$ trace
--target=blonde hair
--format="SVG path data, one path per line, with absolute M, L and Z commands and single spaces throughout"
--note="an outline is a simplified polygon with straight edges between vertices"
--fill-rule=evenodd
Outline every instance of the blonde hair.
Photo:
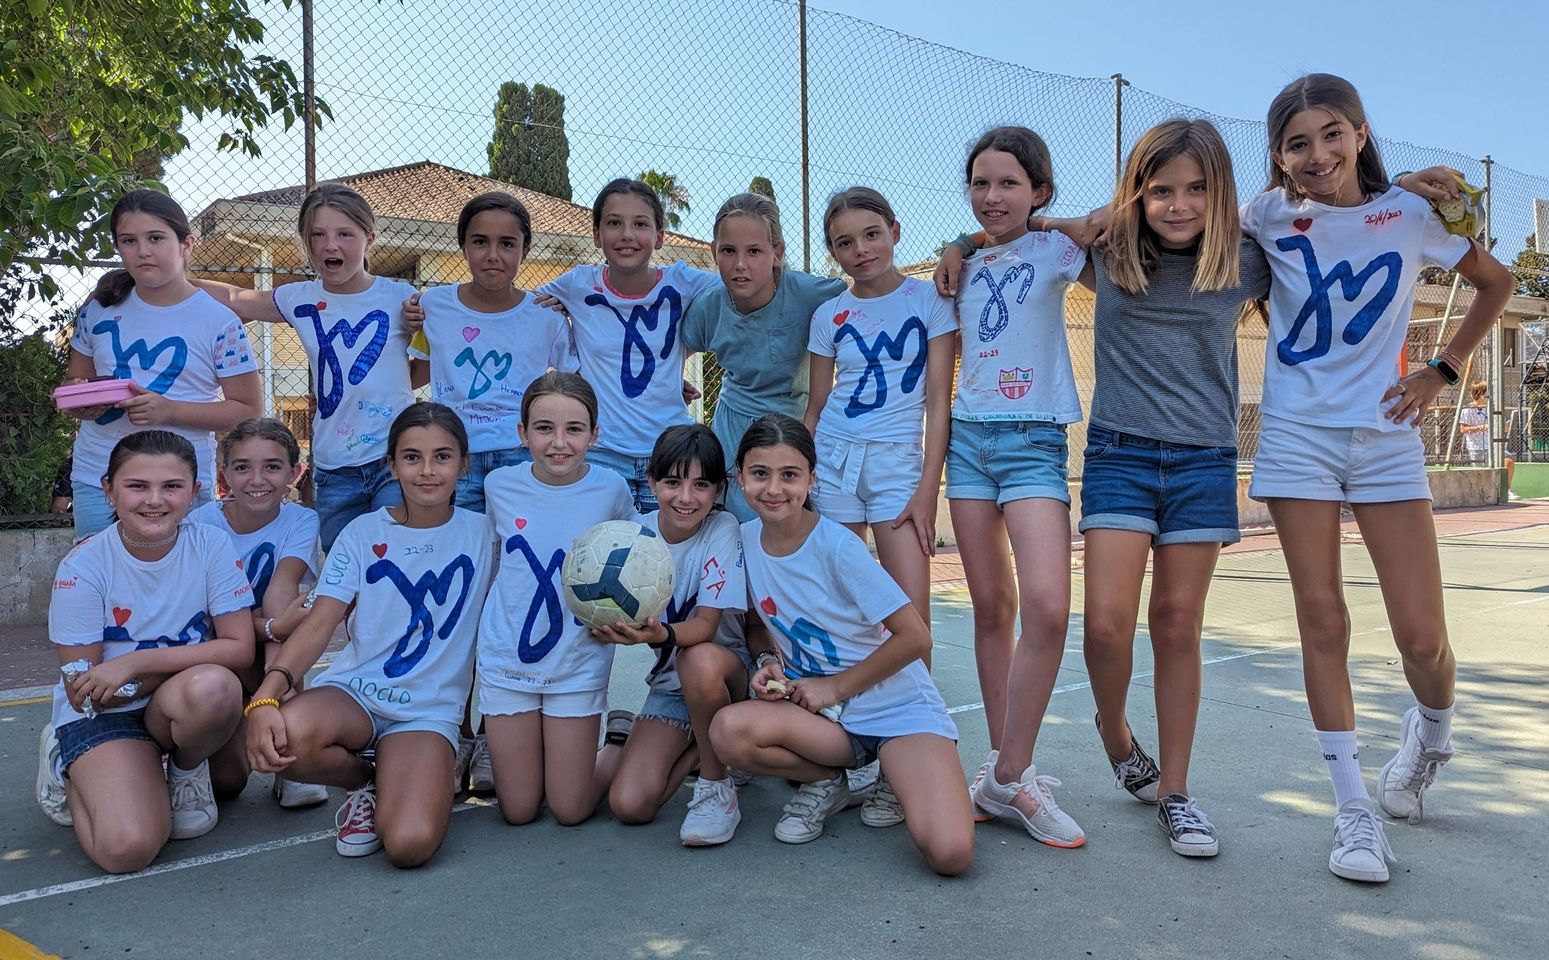
M 731 196 L 719 209 L 714 219 L 712 237 L 717 237 L 723 221 L 736 216 L 746 216 L 761 219 L 767 227 L 770 239 L 771 249 L 784 246 L 783 232 L 778 207 L 772 199 L 758 193 L 746 192 Z M 774 263 L 773 273 L 776 284 L 780 281 L 783 268 L 783 258 Z
M 298 231 L 304 255 L 311 266 L 316 270 L 316 264 L 311 262 L 309 238 L 317 211 L 322 207 L 328 207 L 339 211 L 358 226 L 365 234 L 373 234 L 376 230 L 376 219 L 370 204 L 354 189 L 342 183 L 325 181 L 307 194 L 302 203 L 298 218 Z M 370 273 L 369 252 L 362 266 L 366 272 Z
M 1144 215 L 1145 186 L 1161 168 L 1183 155 L 1194 159 L 1204 173 L 1207 198 L 1204 230 L 1201 236 L 1192 287 L 1194 292 L 1213 292 L 1239 286 L 1241 230 L 1235 185 L 1229 153 L 1217 129 L 1206 120 L 1173 119 L 1146 131 L 1131 151 L 1111 205 L 1111 215 L 1105 264 L 1112 282 L 1132 295 L 1143 295 L 1160 260 L 1160 246 Z

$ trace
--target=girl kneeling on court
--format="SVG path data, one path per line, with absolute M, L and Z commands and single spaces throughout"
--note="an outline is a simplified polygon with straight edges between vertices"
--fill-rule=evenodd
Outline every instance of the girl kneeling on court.
M 49 630 L 64 669 L 53 695 L 52 726 L 58 742 L 43 745 L 39 795 L 50 818 L 74 827 L 83 851 L 108 873 L 129 873 L 149 866 L 167 840 L 200 837 L 217 825 L 216 783 L 224 796 L 237 794 L 249 773 L 235 733 L 241 721 L 241 685 L 235 672 L 250 665 L 254 652 L 249 586 L 230 538 L 209 527 L 183 522 L 199 491 L 199 464 L 191 442 L 162 429 L 124 436 L 111 451 L 102 485 L 117 521 L 77 546 L 59 565 L 50 604 Z
M 806 843 L 821 835 L 826 818 L 849 803 L 844 771 L 878 759 L 900 802 L 908 830 L 933 870 L 947 876 L 966 871 L 974 851 L 972 813 L 955 745 L 956 730 L 922 660 L 930 649 L 930 633 L 911 600 L 844 525 L 813 513 L 808 505 L 815 478 L 816 453 L 811 433 L 795 418 L 773 413 L 753 422 L 740 443 L 736 459 L 741 485 L 758 518 L 742 526 L 750 596 L 760 620 L 749 620 L 749 649 L 760 651 L 751 688 L 757 699 L 729 705 L 716 714 L 709 736 L 720 761 L 740 769 L 803 781 L 775 827 L 776 838 L 787 843 Z
M 348 522 L 325 560 L 311 613 L 280 648 L 248 708 L 247 752 L 254 768 L 306 782 L 343 787 L 348 795 L 337 816 L 336 852 L 352 858 L 385 849 L 395 867 L 416 867 L 428 861 L 445 839 L 452 805 L 452 774 L 467 691 L 472 683 L 476 633 L 491 568 L 491 547 L 482 515 L 453 506 L 457 482 L 467 463 L 468 439 L 460 419 L 445 405 L 419 402 L 408 407 L 393 422 L 387 440 L 388 467 L 403 493 L 403 506 L 384 507 Z M 279 703 L 318 659 L 345 613 L 350 613 L 348 641 L 331 665 L 303 693 Z M 374 749 L 374 761 L 361 755 Z

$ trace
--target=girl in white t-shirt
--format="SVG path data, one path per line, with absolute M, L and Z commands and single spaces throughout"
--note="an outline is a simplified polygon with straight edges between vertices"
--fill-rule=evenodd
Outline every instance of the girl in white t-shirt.
M 531 218 L 523 203 L 506 192 L 489 192 L 474 197 L 463 207 L 457 222 L 457 240 L 469 268 L 470 282 L 436 287 L 414 295 L 404 306 L 405 319 L 425 324 L 410 342 L 409 354 L 415 382 L 429 380 L 432 399 L 454 408 L 469 428 L 471 465 L 458 486 L 458 506 L 483 512 L 485 476 L 496 468 L 531 461 L 531 454 L 519 441 L 518 427 L 524 387 L 548 369 L 576 371 L 578 363 L 569 326 L 562 311 L 538 306 L 532 294 L 514 285 L 532 241 Z
M 570 314 L 580 372 L 597 393 L 599 435 L 590 462 L 622 475 L 640 513 L 657 509 L 648 480 L 648 458 L 657 437 L 669 426 L 692 422 L 686 407 L 689 389 L 682 379 L 687 355 L 678 332 L 684 310 L 700 292 L 720 282 L 716 274 L 690 267 L 680 260 L 662 268 L 651 265 L 651 257 L 664 243 L 666 219 L 658 194 L 641 181 L 618 178 L 605 185 L 592 205 L 593 243 L 602 252 L 605 264 L 576 267 L 535 291 L 556 298 Z
M 467 434 L 456 414 L 441 404 L 424 402 L 411 405 L 396 417 L 387 436 L 389 470 L 401 489 L 404 503 L 355 518 L 341 533 L 323 565 L 310 614 L 280 648 L 248 706 L 247 752 L 255 769 L 346 789 L 347 796 L 337 815 L 336 852 L 358 858 L 384 848 L 395 867 L 416 867 L 430 860 L 445 838 L 452 807 L 452 774 L 474 661 L 475 639 L 490 572 L 491 544 L 481 515 L 454 507 L 455 487 L 467 459 Z M 308 690 L 284 699 L 317 660 L 348 613 L 347 643 Z M 374 762 L 361 754 L 374 747 Z
M 688 846 L 713 846 L 730 840 L 741 818 L 733 776 L 711 747 L 708 730 L 717 711 L 747 696 L 750 662 L 743 639 L 742 621 L 747 595 L 739 525 L 730 513 L 714 509 L 727 484 L 725 452 L 709 427 L 694 423 L 668 428 L 657 441 L 649 466 L 652 489 L 662 507 L 641 521 L 665 541 L 674 560 L 675 588 L 666 613 L 638 628 L 623 624 L 593 632 L 601 641 L 626 644 L 647 643 L 658 655 L 646 679 L 650 691 L 629 732 L 609 794 L 610 810 L 622 823 L 649 823 L 697 764 L 699 775 L 679 837 Z
M 375 216 L 368 202 L 352 188 L 338 183 L 323 183 L 306 195 L 300 207 L 298 230 L 307 259 L 317 277 L 266 290 L 246 289 L 214 281 L 198 280 L 198 285 L 247 320 L 291 324 L 308 355 L 316 405 L 311 434 L 311 475 L 323 549 L 328 551 L 339 532 L 354 518 L 402 502 L 400 485 L 392 480 L 386 456 L 388 430 L 397 414 L 413 402 L 413 388 L 424 384 L 412 382 L 407 350 L 412 331 L 402 317 L 402 303 L 416 291 L 408 282 L 371 275 L 367 257 L 375 238 Z
M 110 235 L 125 267 L 104 274 L 77 320 L 71 340 L 65 383 L 77 383 L 100 377 L 131 381 L 134 396 L 115 405 L 66 410 L 81 423 L 74 446 L 71 478 L 76 536 L 80 540 L 105 528 L 112 520 L 101 481 L 114 443 L 135 430 L 156 426 L 186 437 L 194 446 L 200 462 L 196 474 L 203 500 L 214 487 L 214 435 L 259 412 L 262 388 L 242 321 L 193 285 L 186 274 L 187 258 L 195 242 L 186 214 L 174 200 L 159 192 L 143 189 L 129 192 L 116 203 L 109 217 Z
M 756 420 L 746 433 L 736 455 L 740 481 L 758 517 L 743 526 L 750 600 L 759 617 L 748 622 L 748 648 L 757 652 L 757 669 L 750 684 L 756 699 L 728 705 L 716 713 L 709 735 L 720 761 L 744 770 L 803 781 L 774 829 L 777 840 L 801 844 L 820 837 L 826 817 L 845 808 L 850 798 L 843 771 L 878 759 L 902 808 L 909 833 L 932 869 L 946 876 L 966 871 L 975 851 L 971 805 L 961 774 L 955 728 L 923 662 L 931 644 L 929 629 L 908 597 L 868 553 L 865 544 L 839 524 L 812 511 L 809 503 L 819 463 L 810 432 L 796 419 L 772 413 Z
M 219 820 L 215 800 L 238 795 L 249 774 L 240 741 L 232 737 L 241 722 L 242 688 L 236 674 L 253 661 L 251 590 L 230 540 L 208 526 L 184 523 L 199 490 L 197 456 L 188 439 L 159 429 L 129 434 L 115 445 L 106 464 L 103 486 L 118 521 L 77 546 L 58 566 L 49 613 L 49 632 L 63 666 L 79 674 L 55 684 L 51 722 L 40 753 L 39 798 L 50 817 L 73 828 L 84 852 L 108 873 L 128 873 L 147 867 L 168 839 L 187 839 L 208 833 Z
M 231 498 L 208 503 L 190 513 L 189 521 L 217 527 L 231 538 L 253 591 L 252 608 L 258 652 L 251 667 L 242 673 L 244 691 L 254 691 L 261 682 L 264 669 L 277 653 L 280 644 L 300 623 L 308 612 L 301 601 L 303 584 L 309 587 L 316 581 L 318 564 L 318 524 L 316 512 L 287 498 L 291 487 L 304 471 L 296 438 L 282 422 L 267 418 L 252 418 L 237 425 L 221 439 L 219 449 L 219 475 Z M 273 792 L 281 807 L 292 808 L 322 804 L 328 797 L 322 785 L 298 783 L 276 775 Z
M 483 614 L 478 652 L 478 699 L 495 788 L 503 817 L 512 825 L 534 821 L 545 803 L 559 823 L 570 825 L 589 819 L 607 788 L 617 756 L 598 757 L 599 721 L 607 705 L 607 687 L 615 646 L 595 639 L 562 601 L 561 569 L 575 538 L 600 521 L 637 518 L 625 481 L 619 475 L 587 463 L 588 448 L 597 440 L 597 397 L 579 374 L 551 370 L 525 388 L 520 432 L 534 459 L 529 463 L 497 469 L 485 479 L 487 538 L 494 533 L 500 565 Z
M 1293 81 L 1278 94 L 1267 111 L 1272 185 L 1243 208 L 1243 230 L 1263 246 L 1272 272 L 1261 437 L 1249 495 L 1266 501 L 1283 545 L 1296 605 L 1309 707 L 1334 786 L 1337 812 L 1330 871 L 1349 880 L 1386 882 L 1392 853 L 1361 776 L 1348 660 L 1350 633 L 1340 574 L 1340 503 L 1349 501 L 1372 559 L 1415 704 L 1403 717 L 1398 753 L 1379 773 L 1377 801 L 1390 816 L 1420 822 L 1426 790 L 1453 751 L 1450 735 L 1457 667 L 1447 637 L 1440 568 L 1422 443 L 1415 426 L 1477 346 L 1512 293 L 1512 276 L 1472 239 L 1449 234 L 1424 200 L 1390 184 L 1356 90 L 1342 78 L 1316 73 Z M 1456 270 L 1477 289 L 1457 332 L 1435 360 L 1400 378 L 1398 368 L 1418 274 L 1428 264 Z

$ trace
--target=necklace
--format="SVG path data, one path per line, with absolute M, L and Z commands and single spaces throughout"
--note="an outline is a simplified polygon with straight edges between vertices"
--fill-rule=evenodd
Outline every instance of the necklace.
M 139 540 L 132 537 L 120 526 L 119 531 L 121 539 L 126 546 L 132 549 L 143 550 L 154 550 L 169 546 L 177 540 L 179 533 L 179 529 L 175 529 L 169 536 L 158 540 Z

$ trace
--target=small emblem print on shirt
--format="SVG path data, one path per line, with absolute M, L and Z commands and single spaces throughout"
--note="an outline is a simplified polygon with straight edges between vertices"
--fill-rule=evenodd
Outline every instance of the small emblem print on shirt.
M 1034 373 L 1032 369 L 1014 367 L 1010 369 L 1000 369 L 999 374 L 999 389 L 1001 394 L 1010 400 L 1017 400 L 1022 398 L 1030 391 L 1033 381 Z

